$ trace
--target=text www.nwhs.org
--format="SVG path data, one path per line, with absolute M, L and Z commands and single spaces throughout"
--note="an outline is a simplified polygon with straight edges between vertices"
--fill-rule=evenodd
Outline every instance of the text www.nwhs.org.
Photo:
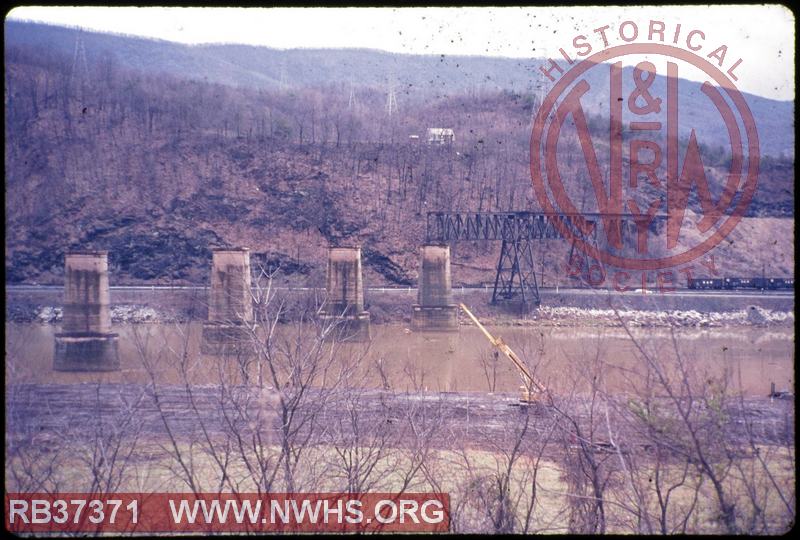
M 396 523 L 431 524 L 442 523 L 445 519 L 445 510 L 441 501 L 434 499 L 421 503 L 412 499 L 383 499 L 376 502 L 372 512 L 373 517 L 366 517 L 363 510 L 364 504 L 359 500 L 314 500 L 304 499 L 257 501 L 246 500 L 240 501 L 230 499 L 223 501 L 217 499 L 188 501 L 184 499 L 169 501 L 171 514 L 175 523 L 227 523 L 230 517 L 235 523 L 264 524 L 288 524 L 297 523 L 320 524 L 353 524 L 370 523 L 374 520 L 384 525 Z M 269 512 L 262 513 L 262 502 L 269 502 Z

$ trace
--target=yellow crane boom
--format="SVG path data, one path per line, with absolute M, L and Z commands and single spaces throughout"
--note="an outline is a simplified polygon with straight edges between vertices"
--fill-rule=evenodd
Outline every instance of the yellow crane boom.
M 513 363 L 519 372 L 525 386 L 523 388 L 523 401 L 530 401 L 530 389 L 534 390 L 538 393 L 543 393 L 547 390 L 543 383 L 535 378 L 524 363 L 500 337 L 496 338 L 488 331 L 463 303 L 459 303 L 460 307 L 483 333 L 492 344 L 506 355 Z

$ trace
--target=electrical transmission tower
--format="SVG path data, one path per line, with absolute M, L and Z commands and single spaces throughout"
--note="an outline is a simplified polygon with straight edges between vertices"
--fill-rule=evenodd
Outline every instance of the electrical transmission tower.
M 281 91 L 286 91 L 288 85 L 287 78 L 286 60 L 284 59 L 281 64 L 280 73 L 280 80 L 279 85 Z
M 73 89 L 80 103 L 84 102 L 86 81 L 88 77 L 88 65 L 87 63 L 82 29 L 79 29 L 76 38 L 72 63 L 69 76 L 69 88 L 72 93 Z
M 388 89 L 387 99 L 385 108 L 388 115 L 392 116 L 393 114 L 398 112 L 398 107 L 396 95 L 396 79 L 393 73 L 390 79 Z
M 531 116 L 530 120 L 532 126 L 534 123 L 539 110 L 542 106 L 545 96 L 545 92 L 542 86 L 537 86 L 535 91 L 533 92 L 534 98 L 533 105 L 531 109 Z
M 357 109 L 359 105 L 357 95 L 356 95 L 354 83 L 351 80 L 350 84 L 350 88 L 348 104 L 348 109 L 352 110 Z

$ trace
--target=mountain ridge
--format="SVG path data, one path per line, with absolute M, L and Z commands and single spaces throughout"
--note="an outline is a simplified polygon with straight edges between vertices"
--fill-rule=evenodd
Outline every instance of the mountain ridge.
M 412 104 L 431 99 L 440 99 L 457 94 L 507 90 L 535 95 L 551 84 L 537 68 L 547 60 L 477 56 L 421 55 L 389 52 L 376 49 L 333 49 L 305 48 L 283 49 L 244 44 L 184 44 L 163 40 L 117 34 L 94 32 L 47 24 L 5 21 L 5 46 L 33 46 L 73 56 L 77 35 L 82 35 L 88 64 L 115 61 L 124 68 L 259 90 L 300 89 L 310 86 L 334 86 L 345 94 L 351 87 L 387 90 L 394 80 L 398 97 Z M 794 103 L 743 93 L 757 123 L 762 155 L 794 156 Z M 682 115 L 709 130 L 704 141 L 712 143 L 728 136 L 725 127 L 719 122 L 718 114 L 700 92 L 701 83 L 682 79 Z M 589 71 L 585 77 L 606 96 L 607 74 Z M 657 75 L 655 87 L 665 88 L 665 77 Z M 628 65 L 624 70 L 627 78 L 634 68 Z M 682 127 L 679 135 L 688 136 L 690 132 Z

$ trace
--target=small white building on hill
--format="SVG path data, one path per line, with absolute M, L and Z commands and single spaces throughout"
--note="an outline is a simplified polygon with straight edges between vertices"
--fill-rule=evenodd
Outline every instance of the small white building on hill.
M 454 131 L 450 128 L 427 128 L 427 138 L 428 144 L 452 144 L 454 141 Z

